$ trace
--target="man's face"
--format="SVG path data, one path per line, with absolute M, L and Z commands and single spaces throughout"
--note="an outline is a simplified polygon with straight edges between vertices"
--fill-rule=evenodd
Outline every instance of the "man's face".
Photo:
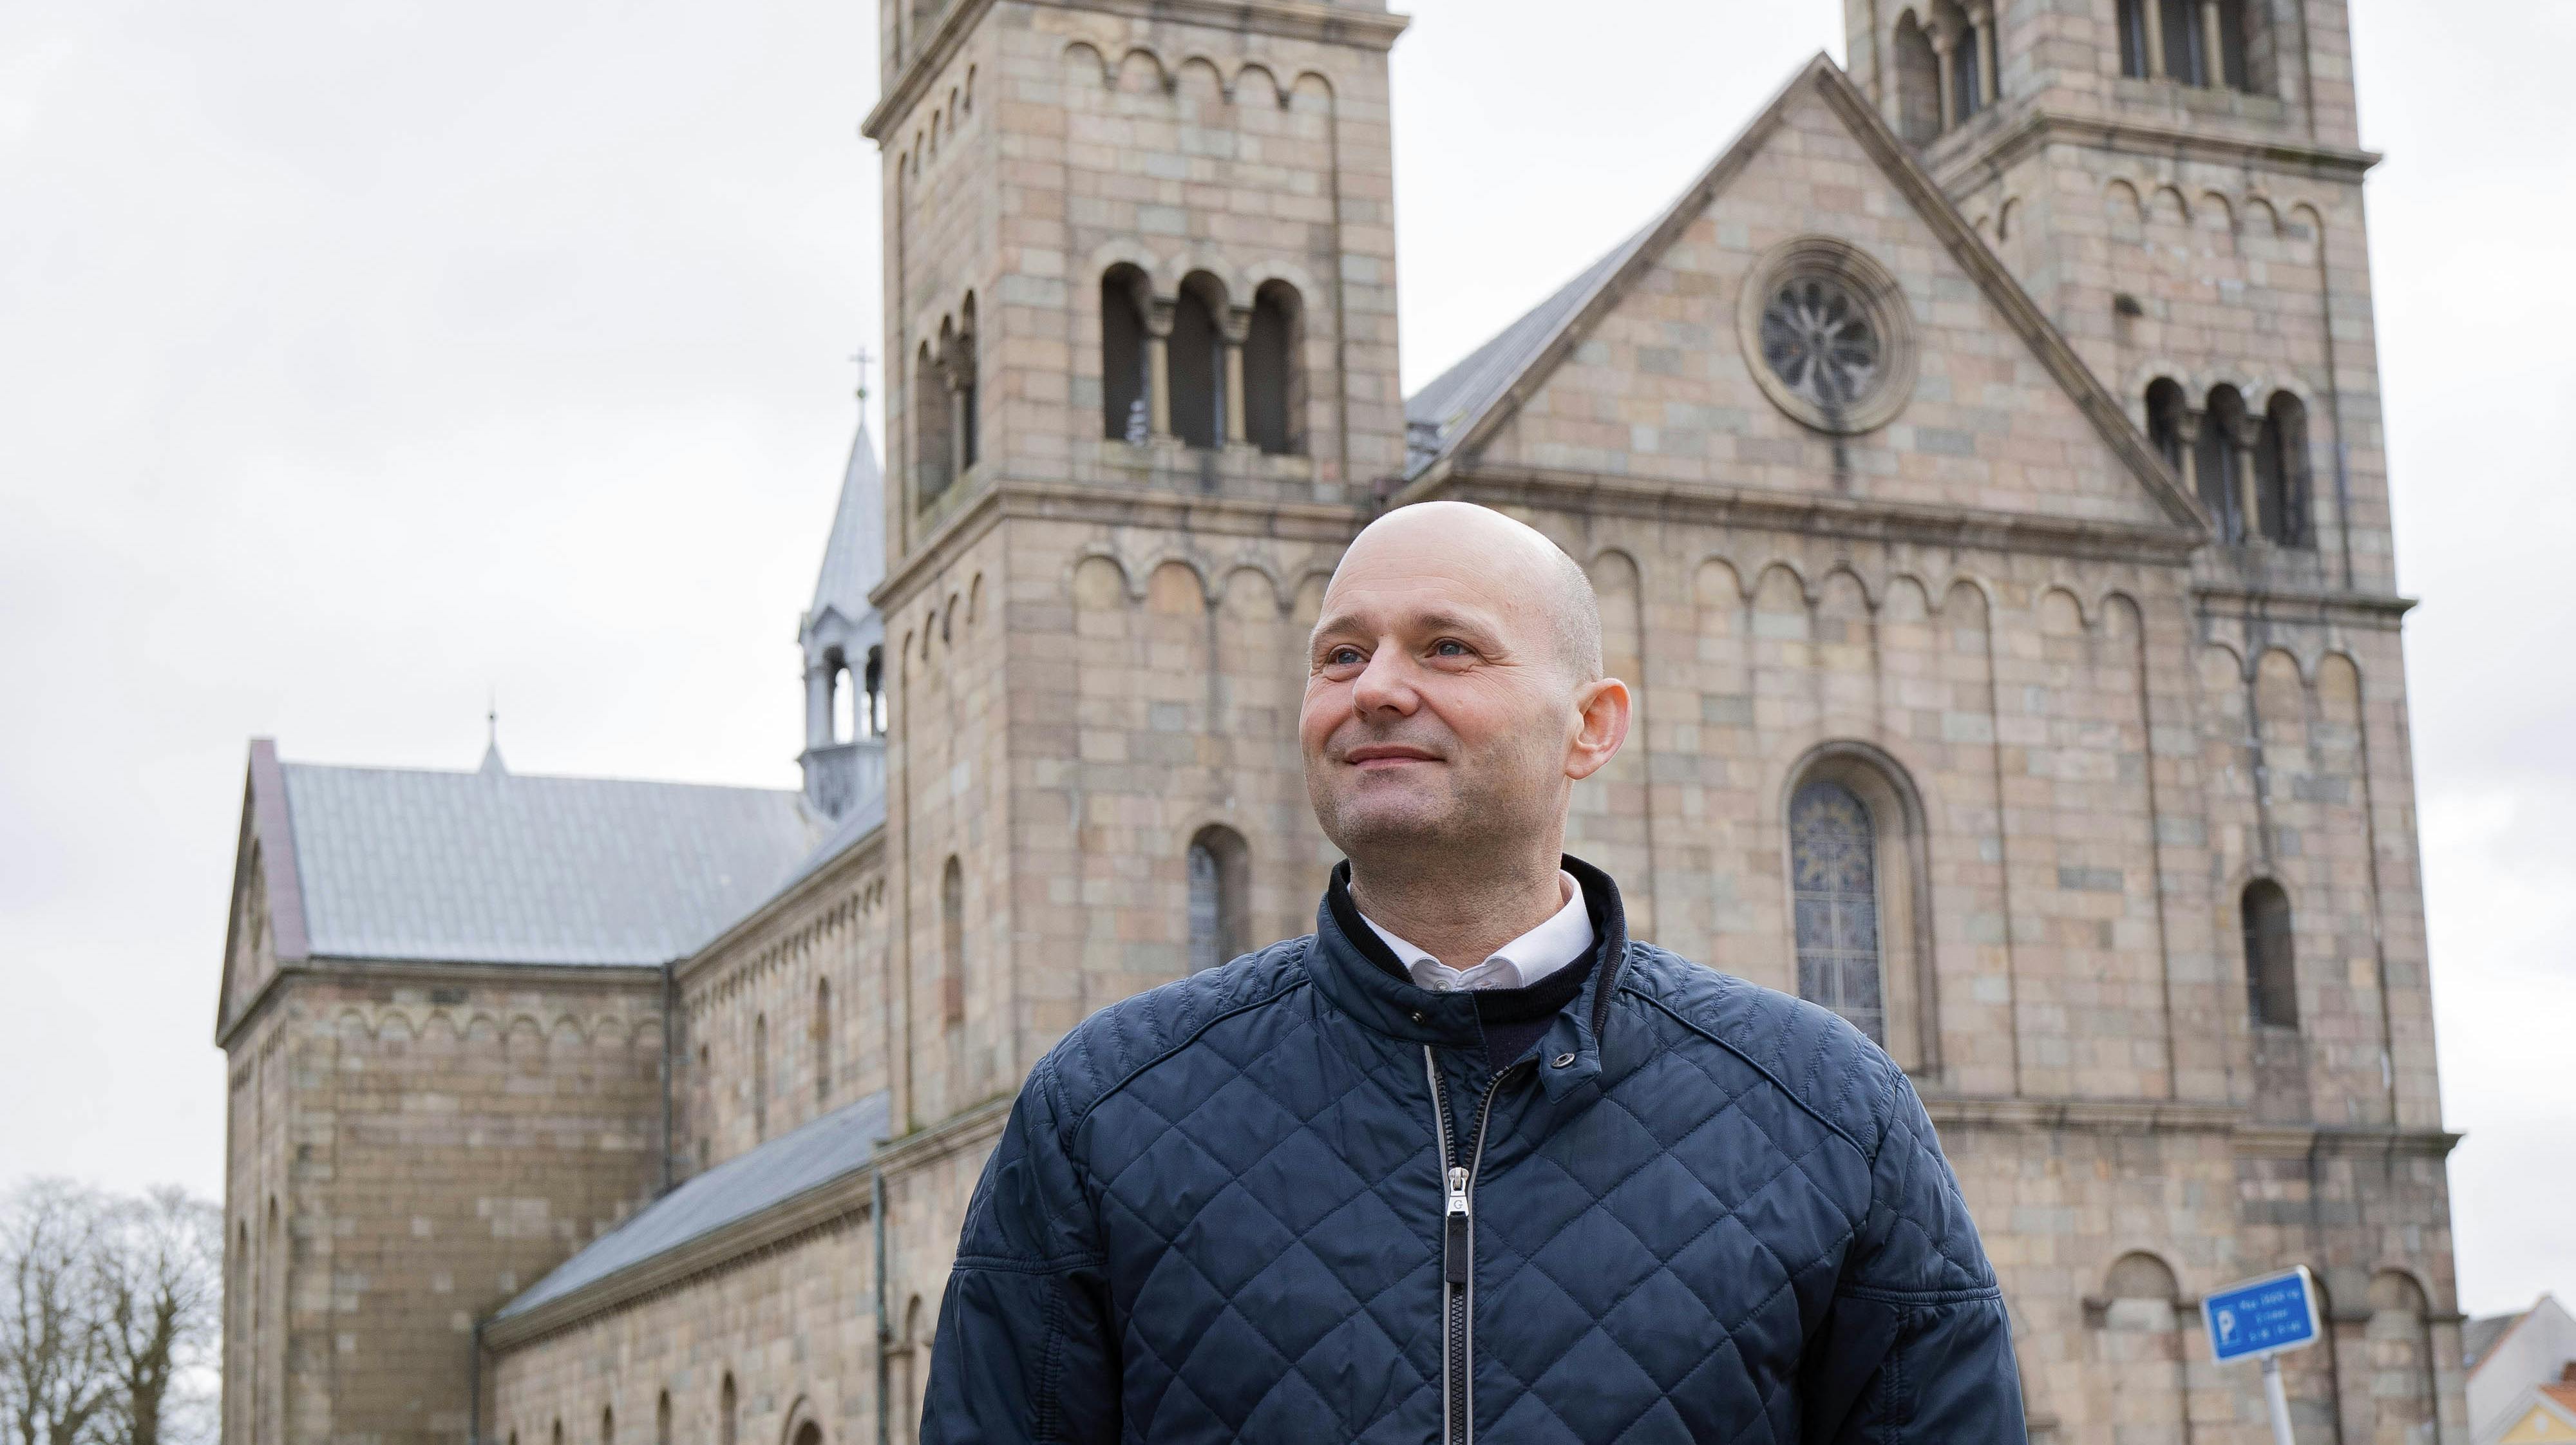
M 1390 846 L 1479 849 L 1560 825 L 1570 785 L 1569 752 L 1583 726 L 1576 680 L 1556 626 L 1523 558 L 1449 529 L 1420 525 L 1378 528 L 1356 542 L 1329 589 L 1312 642 L 1299 730 L 1310 796 L 1326 836 L 1353 858 Z

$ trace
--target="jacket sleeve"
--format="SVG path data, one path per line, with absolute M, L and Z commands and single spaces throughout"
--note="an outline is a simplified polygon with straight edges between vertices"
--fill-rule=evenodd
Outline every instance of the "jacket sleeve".
M 1033 1070 L 970 1203 L 936 1330 L 918 1439 L 922 1445 L 1031 1445 L 1044 1442 L 1110 1442 L 1119 1434 L 1120 1371 L 1096 1215 L 1078 1163 L 1069 1153 L 1052 1059 Z
M 1800 1375 L 1806 1445 L 1893 1445 L 1899 1441 L 1970 1445 L 2025 1445 L 2027 1436 L 2009 1322 L 1998 1284 L 1931 1123 L 1909 1082 L 1890 1065 L 1891 1082 L 1880 1145 L 1872 1162 L 1872 1201 L 1847 1258 L 1828 1317 L 1809 1345 Z

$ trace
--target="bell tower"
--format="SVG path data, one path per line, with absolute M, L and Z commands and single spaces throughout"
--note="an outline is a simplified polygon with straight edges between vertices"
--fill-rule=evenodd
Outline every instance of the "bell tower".
M 2394 584 L 2362 185 L 2376 157 L 2360 149 L 2345 0 L 2085 0 L 2072 6 L 2028 0 L 1845 0 L 1851 73 L 1905 140 L 2201 498 L 2217 541 L 2207 562 L 2234 585 L 2387 594 Z
M 1379 487 L 1403 470 L 1405 433 L 1398 373 L 1387 53 L 1407 23 L 1375 0 L 882 0 L 883 97 L 863 127 L 884 151 L 887 444 L 883 579 L 872 594 L 885 626 L 889 844 L 910 995 L 890 1038 L 900 1116 L 924 1127 L 1011 1087 L 1045 1047 L 1088 1011 L 1188 967 L 1192 886 L 1237 889 L 1220 907 L 1264 937 L 1302 933 L 1323 857 L 1287 742 L 1303 641 L 1296 618 Z

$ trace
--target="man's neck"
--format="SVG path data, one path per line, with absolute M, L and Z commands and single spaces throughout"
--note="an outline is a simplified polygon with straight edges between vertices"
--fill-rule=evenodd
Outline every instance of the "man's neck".
M 1372 923 L 1418 947 L 1449 968 L 1466 971 L 1555 915 L 1565 905 L 1560 853 L 1553 849 L 1532 856 L 1488 859 L 1471 868 L 1420 870 L 1381 866 L 1364 869 L 1355 858 L 1350 886 L 1354 903 Z

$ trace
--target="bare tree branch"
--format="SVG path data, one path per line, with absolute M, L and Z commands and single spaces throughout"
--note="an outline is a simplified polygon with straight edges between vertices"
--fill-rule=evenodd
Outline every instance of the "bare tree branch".
M 106 1365 L 116 1382 L 115 1400 L 107 1413 L 106 1445 L 164 1445 L 173 1410 L 191 1377 L 209 1368 L 219 1341 L 222 1231 L 220 1209 L 167 1186 L 138 1199 L 116 1201 L 102 1222 L 92 1259 Z
M 94 1259 L 103 1205 L 96 1196 L 62 1180 L 37 1180 L 18 1187 L 0 1207 L 0 1417 L 15 1445 L 104 1445 L 99 1435 L 118 1389 L 99 1312 Z

